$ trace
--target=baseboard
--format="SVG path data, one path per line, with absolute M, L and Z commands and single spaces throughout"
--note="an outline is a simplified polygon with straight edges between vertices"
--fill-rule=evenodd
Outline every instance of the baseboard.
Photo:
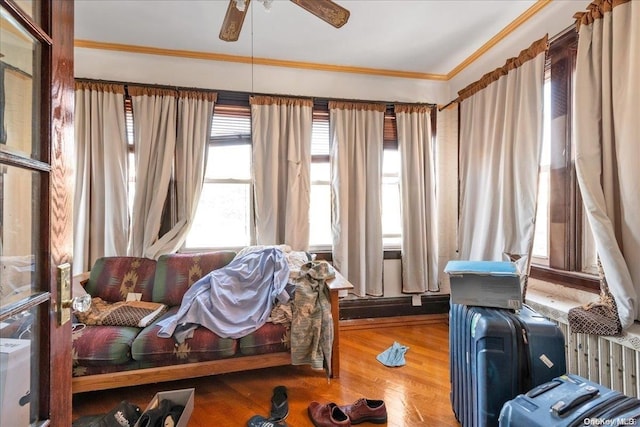
M 376 297 L 356 298 L 340 299 L 340 320 L 379 318 L 388 317 L 409 316 L 437 314 L 447 314 L 449 310 L 449 295 L 422 295 L 421 300 L 421 305 L 417 306 L 412 305 L 412 295 L 397 297 Z
M 448 314 L 429 314 L 425 315 L 418 315 L 400 316 L 376 318 L 341 320 L 339 324 L 340 331 L 347 331 L 367 329 L 376 329 L 380 328 L 401 326 L 405 327 L 412 326 L 418 326 L 437 323 L 448 323 Z

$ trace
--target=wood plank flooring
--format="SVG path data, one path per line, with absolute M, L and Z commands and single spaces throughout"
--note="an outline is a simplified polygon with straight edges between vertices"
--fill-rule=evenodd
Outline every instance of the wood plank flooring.
M 348 404 L 362 397 L 385 400 L 388 413 L 388 426 L 406 427 L 419 426 L 457 426 L 449 398 L 448 323 L 442 316 L 412 316 L 408 318 L 396 318 L 341 322 L 341 375 L 339 379 L 327 380 L 323 371 L 315 371 L 306 366 L 279 367 L 194 379 L 73 395 L 73 417 L 107 412 L 122 400 L 126 399 L 144 408 L 157 391 L 195 387 L 195 408 L 188 426 L 195 427 L 234 427 L 245 426 L 248 419 L 256 413 L 268 417 L 272 389 L 277 385 L 285 385 L 289 392 L 290 413 L 286 421 L 288 426 L 297 427 L 313 426 L 307 415 L 307 406 L 312 401 Z M 386 367 L 376 360 L 376 356 L 392 345 L 394 341 L 410 347 L 405 356 L 407 365 L 395 368 Z

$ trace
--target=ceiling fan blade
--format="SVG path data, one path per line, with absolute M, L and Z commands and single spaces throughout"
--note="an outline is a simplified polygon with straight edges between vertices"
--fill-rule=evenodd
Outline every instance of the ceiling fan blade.
M 245 6 L 243 11 L 238 10 L 236 4 L 236 0 L 229 0 L 229 2 L 223 23 L 220 31 L 219 38 L 224 41 L 237 41 L 249 6 L 250 0 L 245 0 Z
M 347 22 L 350 15 L 350 12 L 346 9 L 330 0 L 290 0 L 294 3 L 311 13 L 328 23 L 337 28 L 339 28 Z

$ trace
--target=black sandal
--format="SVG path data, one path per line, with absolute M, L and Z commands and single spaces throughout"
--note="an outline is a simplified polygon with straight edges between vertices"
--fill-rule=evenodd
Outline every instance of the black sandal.
M 285 386 L 280 385 L 273 388 L 273 395 L 271 401 L 271 409 L 270 416 L 269 420 L 277 422 L 284 420 L 288 416 L 289 412 L 288 399 L 287 390 Z

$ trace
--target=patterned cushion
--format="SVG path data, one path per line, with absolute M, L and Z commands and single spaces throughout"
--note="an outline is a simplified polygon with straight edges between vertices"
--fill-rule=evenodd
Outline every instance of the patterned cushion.
M 249 355 L 264 354 L 290 350 L 290 324 L 274 324 L 268 321 L 256 331 L 244 337 L 240 338 L 239 342 L 240 352 L 243 355 Z
M 125 301 L 129 292 L 142 293 L 142 301 L 151 301 L 152 291 L 156 266 L 156 261 L 151 259 L 134 257 L 103 257 L 95 261 L 90 273 L 90 277 L 85 289 L 90 294 L 94 297 L 99 297 L 106 301 L 110 302 Z
M 132 356 L 134 360 L 141 362 L 152 362 L 157 366 L 181 363 L 187 363 L 222 359 L 231 357 L 235 355 L 237 348 L 236 340 L 220 337 L 204 327 L 200 327 L 195 330 L 193 337 L 178 345 L 173 338 L 161 338 L 156 335 L 161 327 L 156 324 L 149 326 L 142 331 L 135 340 L 132 346 Z M 159 321 L 177 312 L 179 307 L 175 306 L 157 321 Z
M 121 326 L 127 326 L 144 328 L 149 325 L 167 311 L 168 307 L 162 304 L 145 301 L 121 301 L 113 303 L 104 302 L 100 297 L 94 297 L 88 310 L 84 312 L 78 311 L 74 312 L 78 322 L 88 325 Z
M 141 329 L 130 327 L 106 326 L 85 326 L 74 331 L 72 335 L 72 352 L 74 365 L 87 366 L 114 365 L 126 363 L 131 360 L 131 345 Z
M 216 251 L 218 252 L 174 254 L 163 255 L 158 259 L 154 284 L 152 301 L 161 303 L 171 306 L 178 306 L 181 304 L 183 295 L 189 288 L 194 283 L 199 279 L 210 272 L 226 265 L 234 258 L 236 252 L 230 251 Z

